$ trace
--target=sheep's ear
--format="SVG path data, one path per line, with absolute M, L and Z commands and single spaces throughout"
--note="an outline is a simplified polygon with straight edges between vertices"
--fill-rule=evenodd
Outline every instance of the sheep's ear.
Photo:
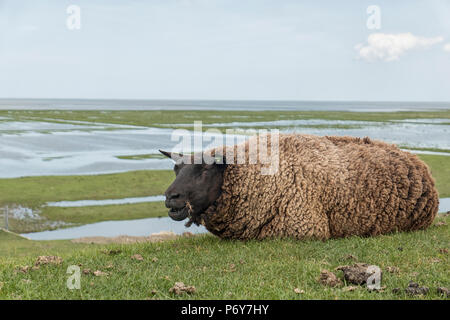
M 167 151 L 159 150 L 160 153 L 169 158 L 170 158 L 176 162 L 182 158 L 184 156 L 180 153 L 168 152 Z

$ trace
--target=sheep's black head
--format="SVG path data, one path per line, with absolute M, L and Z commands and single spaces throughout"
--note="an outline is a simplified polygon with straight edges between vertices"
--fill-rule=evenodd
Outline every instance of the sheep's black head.
M 205 161 L 202 154 L 200 161 L 194 161 L 194 156 L 188 156 L 159 150 L 162 154 L 174 160 L 175 164 L 174 169 L 176 176 L 174 181 L 165 192 L 166 199 L 165 202 L 166 207 L 170 209 L 168 214 L 173 220 L 180 221 L 186 219 L 189 215 L 192 221 L 196 221 L 199 216 L 220 196 L 223 179 L 223 175 L 226 165 L 222 159 L 213 161 Z

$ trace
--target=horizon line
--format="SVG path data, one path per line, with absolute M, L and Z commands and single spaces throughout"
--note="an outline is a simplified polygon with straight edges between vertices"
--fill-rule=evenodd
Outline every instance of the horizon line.
M 24 98 L 14 97 L 0 97 L 0 101 L 3 100 L 70 100 L 93 101 L 133 101 L 137 102 L 144 101 L 171 101 L 178 102 L 189 101 L 196 102 L 194 101 L 217 102 L 291 102 L 368 102 L 401 103 L 450 103 L 450 101 L 436 100 L 374 100 L 348 99 L 350 100 L 342 99 L 333 100 L 307 99 L 215 99 L 193 98 L 47 98 L 49 97 L 43 98 L 28 97 Z

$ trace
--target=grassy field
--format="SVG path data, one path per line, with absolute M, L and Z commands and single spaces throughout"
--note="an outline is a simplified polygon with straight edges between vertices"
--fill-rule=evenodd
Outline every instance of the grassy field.
M 427 163 L 431 170 L 433 176 L 436 182 L 436 186 L 438 190 L 440 198 L 450 197 L 450 156 L 446 156 L 430 155 L 422 154 L 418 156 L 426 163 Z
M 169 185 L 174 176 L 172 170 L 146 170 L 112 174 L 71 176 L 53 176 L 31 177 L 7 179 L 0 179 L 0 206 L 16 203 L 32 208 L 37 207 L 49 201 L 58 201 L 113 199 L 131 197 L 139 197 L 163 194 Z
M 436 287 L 450 287 L 449 259 L 448 252 L 450 240 L 449 216 L 440 215 L 428 230 L 408 233 L 398 233 L 371 238 L 354 237 L 324 241 L 297 241 L 289 239 L 277 239 L 261 241 L 223 241 L 211 235 L 202 235 L 158 243 L 96 245 L 75 243 L 67 240 L 49 241 L 31 241 L 0 229 L 0 299 L 407 299 L 446 299 L 436 292 Z M 168 215 L 162 202 L 73 208 L 45 207 L 46 202 L 57 201 L 114 199 L 162 195 L 175 176 L 170 169 L 84 176 L 54 176 L 0 179 L 0 207 L 19 205 L 37 210 L 44 221 L 59 221 L 75 225 L 111 220 L 135 219 Z M 0 117 L 7 117 L 19 121 L 32 121 L 43 120 L 53 122 L 78 121 L 117 124 L 162 127 L 172 124 L 188 124 L 200 119 L 204 124 L 238 122 L 308 119 L 345 120 L 384 122 L 407 119 L 450 119 L 450 110 L 435 112 L 402 112 L 386 113 L 267 111 L 263 112 L 241 111 L 30 111 L 0 111 Z M 362 262 L 377 265 L 383 270 L 382 286 L 387 287 L 379 292 L 371 292 L 361 285 L 349 291 L 350 283 L 334 288 L 322 285 L 318 281 L 321 269 L 333 271 L 342 279 L 342 271 L 334 271 L 337 266 Z M 430 166 L 441 197 L 450 197 L 450 157 L 437 155 L 418 155 Z M 66 289 L 67 269 L 69 265 L 79 265 L 81 270 L 90 269 L 90 273 L 81 275 L 81 290 Z M 38 270 L 20 271 L 23 266 L 33 266 L 37 256 L 56 255 L 63 259 L 62 265 L 42 265 Z M 403 292 L 410 279 L 430 288 L 428 295 L 410 297 Z M 19 232 L 44 230 L 52 227 L 44 224 L 24 224 L 13 219 L 9 222 L 12 229 Z M 177 296 L 168 292 L 178 280 L 197 289 L 196 294 Z M 159 155 L 143 154 L 116 156 L 120 159 L 135 160 L 159 158 Z M 387 272 L 387 267 L 397 267 L 399 272 Z M 131 259 L 134 254 L 142 255 L 143 260 Z M 103 271 L 104 276 L 94 276 L 93 271 Z M 393 288 L 401 288 L 401 293 L 392 293 Z M 301 294 L 294 292 L 295 288 L 302 290 Z M 435 149 L 427 151 L 446 151 Z
M 159 170 L 155 171 L 137 171 L 113 174 L 74 176 L 49 176 L 6 179 L 0 179 L 0 207 L 7 206 L 13 207 L 19 205 L 26 208 L 31 208 L 44 219 L 18 219 L 10 218 L 9 229 L 18 233 L 42 231 L 57 228 L 50 222 L 58 222 L 60 227 L 64 227 L 111 220 L 124 220 L 164 216 L 167 215 L 167 210 L 162 202 L 117 205 L 78 207 L 67 208 L 42 206 L 47 202 L 58 201 L 117 199 L 132 197 L 142 197 L 163 194 L 171 182 L 174 176 L 173 172 L 169 170 Z M 0 226 L 4 223 L 1 219 Z
M 67 241 L 29 241 L 0 232 L 0 298 L 5 299 L 407 299 L 446 299 L 435 291 L 437 287 L 448 287 L 450 282 L 448 246 L 450 241 L 449 230 L 450 217 L 437 218 L 438 223 L 424 231 L 394 234 L 370 238 L 354 237 L 324 241 L 297 241 L 286 239 L 278 239 L 262 241 L 224 241 L 210 235 L 186 237 L 160 243 L 146 243 L 127 245 L 100 245 L 74 244 Z M 322 269 L 333 271 L 342 279 L 341 271 L 334 271 L 337 266 L 353 264 L 357 261 L 377 265 L 383 270 L 381 292 L 370 292 L 362 285 L 349 292 L 349 283 L 333 288 L 319 283 L 318 279 Z M 66 270 L 69 265 L 80 265 L 81 270 L 90 269 L 90 274 L 81 273 L 81 290 L 70 290 L 66 288 L 67 275 Z M 38 255 L 58 255 L 65 261 L 60 265 L 44 265 L 24 273 L 18 270 L 24 266 L 33 266 Z M 407 296 L 403 290 L 411 280 L 430 288 L 429 294 L 417 296 Z M 178 280 L 196 288 L 196 293 L 178 296 L 168 292 Z M 387 272 L 387 267 L 395 267 L 399 270 L 393 273 Z M 143 260 L 131 259 L 134 254 L 142 255 Z M 92 275 L 94 271 L 105 272 L 103 276 Z M 401 288 L 401 293 L 392 293 L 393 288 Z M 303 290 L 301 294 L 294 293 L 295 288 Z

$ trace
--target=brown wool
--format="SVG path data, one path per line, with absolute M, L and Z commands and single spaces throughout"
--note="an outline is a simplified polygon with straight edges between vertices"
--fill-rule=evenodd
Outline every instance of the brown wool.
M 281 134 L 279 138 L 279 171 L 273 175 L 262 175 L 260 170 L 268 165 L 259 163 L 253 164 L 228 164 L 224 174 L 222 193 L 213 206 L 209 207 L 201 217 L 207 229 L 221 238 L 250 239 L 260 239 L 274 237 L 291 237 L 299 239 L 312 238 L 323 239 L 343 237 L 354 235 L 363 236 L 373 236 L 398 231 L 409 231 L 427 228 L 431 224 L 438 210 L 439 199 L 429 168 L 415 155 L 401 150 L 394 145 L 366 138 L 342 137 L 325 137 L 295 134 Z M 244 143 L 247 161 L 249 157 L 249 144 L 255 144 L 260 137 L 256 136 Z

